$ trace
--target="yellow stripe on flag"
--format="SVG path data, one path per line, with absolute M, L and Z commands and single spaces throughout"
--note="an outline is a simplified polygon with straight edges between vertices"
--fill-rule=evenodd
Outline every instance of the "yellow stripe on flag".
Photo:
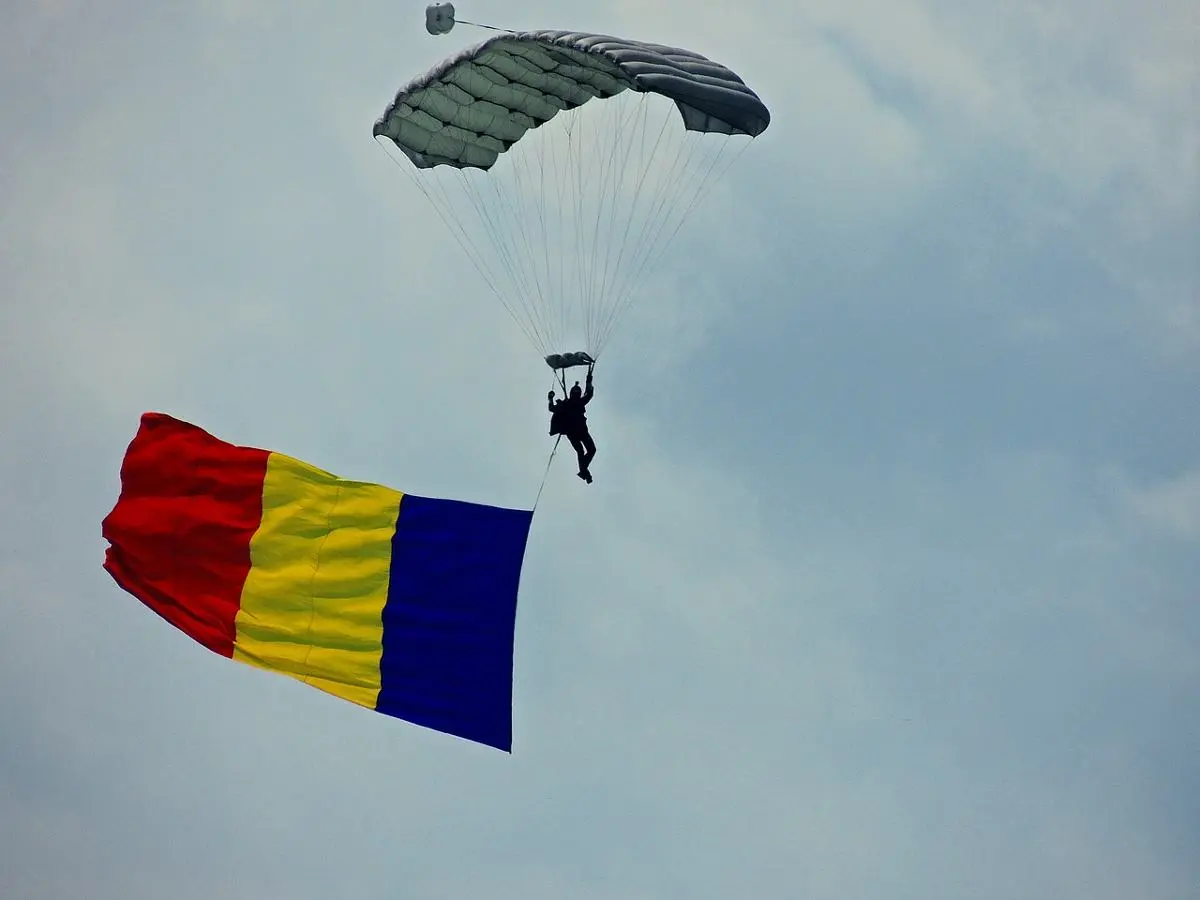
M 251 568 L 242 590 L 233 659 L 282 673 L 355 703 L 374 709 L 380 686 L 380 661 L 382 653 L 382 609 L 387 602 L 392 546 L 402 493 L 379 485 L 346 481 L 291 457 L 275 453 L 269 457 L 263 489 L 263 516 L 251 543 Z

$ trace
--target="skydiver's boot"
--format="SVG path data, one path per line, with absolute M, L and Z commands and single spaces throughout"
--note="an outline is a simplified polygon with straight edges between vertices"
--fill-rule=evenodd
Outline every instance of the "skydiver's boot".
M 590 484 L 593 480 L 589 470 L 584 469 L 577 473 L 578 477 L 585 481 L 586 483 Z

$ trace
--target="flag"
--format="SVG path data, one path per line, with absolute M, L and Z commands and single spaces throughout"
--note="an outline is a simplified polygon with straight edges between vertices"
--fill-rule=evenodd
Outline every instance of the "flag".
M 345 480 L 281 453 L 231 445 L 197 427 L 161 413 L 146 413 L 122 463 L 120 497 L 101 527 L 108 546 L 104 566 L 117 584 L 181 631 L 217 654 L 295 678 L 320 690 L 387 715 L 511 752 L 511 706 L 514 633 L 519 577 L 533 512 L 407 494 L 381 485 Z

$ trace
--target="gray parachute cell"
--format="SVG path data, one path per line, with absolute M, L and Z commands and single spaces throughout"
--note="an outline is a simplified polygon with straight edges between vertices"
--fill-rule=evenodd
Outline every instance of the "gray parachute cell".
M 547 122 L 560 111 L 575 108 L 593 98 L 608 98 L 627 90 L 659 94 L 675 102 L 687 131 L 756 136 L 767 128 L 771 114 L 756 94 L 733 71 L 692 51 L 602 35 L 560 31 L 499 34 L 444 61 L 403 87 L 375 125 L 373 135 L 389 137 L 419 169 L 446 166 L 487 169 L 529 130 Z

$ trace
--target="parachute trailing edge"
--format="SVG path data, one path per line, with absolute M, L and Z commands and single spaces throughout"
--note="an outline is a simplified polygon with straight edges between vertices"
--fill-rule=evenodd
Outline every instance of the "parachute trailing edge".
M 563 31 L 537 31 L 497 35 L 448 59 L 404 86 L 374 126 L 374 136 L 390 138 L 419 169 L 440 166 L 489 169 L 500 155 L 532 129 L 594 98 L 609 98 L 626 90 L 660 94 L 674 102 L 688 131 L 757 136 L 769 126 L 770 112 L 760 98 L 731 69 L 689 50 L 602 35 Z M 426 27 L 448 29 L 443 18 L 435 21 L 431 6 Z

